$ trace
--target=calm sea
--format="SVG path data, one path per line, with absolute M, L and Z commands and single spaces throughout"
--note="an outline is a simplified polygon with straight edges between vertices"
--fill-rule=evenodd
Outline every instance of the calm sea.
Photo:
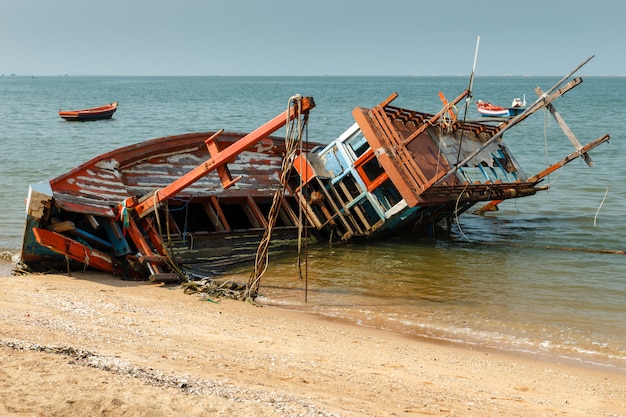
M 295 255 L 273 260 L 261 284 L 262 303 L 313 312 L 338 319 L 446 342 L 493 348 L 626 371 L 626 256 L 616 252 L 626 250 L 625 115 L 626 77 L 584 77 L 584 83 L 554 103 L 581 142 L 586 143 L 608 132 L 613 139 L 592 152 L 593 169 L 578 160 L 545 179 L 551 190 L 532 197 L 503 203 L 500 211 L 479 217 L 467 213 L 454 224 L 451 236 L 402 236 L 369 244 L 329 247 L 321 245 L 308 248 L 306 279 L 298 279 Z M 313 95 L 317 104 L 310 118 L 309 139 L 328 143 L 352 123 L 351 110 L 356 106 L 373 106 L 396 90 L 400 95 L 395 104 L 431 112 L 440 110 L 439 90 L 452 100 L 468 85 L 468 77 L 6 77 L 0 77 L 0 234 L 0 275 L 9 275 L 21 242 L 26 197 L 29 183 L 50 179 L 105 151 L 153 138 L 187 132 L 214 130 L 248 132 L 284 110 L 292 94 Z M 503 136 L 529 176 L 574 150 L 571 144 L 549 115 L 541 111 Z M 507 105 L 516 96 L 534 102 L 534 87 L 550 88 L 561 77 L 478 77 L 474 84 L 474 98 Z M 91 107 L 118 100 L 120 107 L 113 120 L 82 123 L 68 123 L 58 117 L 57 110 Z M 233 276 L 245 281 L 249 272 L 244 268 Z M 479 117 L 472 107 L 467 117 Z

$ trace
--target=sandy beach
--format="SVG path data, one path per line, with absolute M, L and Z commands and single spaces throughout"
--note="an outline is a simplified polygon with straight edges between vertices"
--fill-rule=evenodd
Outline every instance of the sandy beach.
M 71 275 L 36 275 L 0 277 L 0 416 L 13 416 L 313 416 L 626 416 L 626 375 L 461 346 L 451 346 L 329 320 L 312 315 L 227 299 L 211 302 L 195 294 L 185 294 L 177 285 L 164 286 L 149 282 L 121 281 L 103 274 L 75 273 Z

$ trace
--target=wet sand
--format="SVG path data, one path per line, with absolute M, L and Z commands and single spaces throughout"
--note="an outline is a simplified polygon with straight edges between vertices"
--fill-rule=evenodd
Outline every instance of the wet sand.
M 227 299 L 214 303 L 184 292 L 176 286 L 160 286 L 154 283 L 121 281 L 103 274 L 74 273 L 72 277 L 65 275 L 4 276 L 0 280 L 0 416 L 207 416 L 424 416 L 626 416 L 626 375 L 602 369 L 591 369 L 469 347 L 444 345 L 388 332 L 335 322 L 305 313 L 299 313 Z

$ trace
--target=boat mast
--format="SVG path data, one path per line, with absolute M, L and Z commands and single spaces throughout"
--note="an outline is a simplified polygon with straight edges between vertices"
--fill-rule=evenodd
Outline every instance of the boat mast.
M 473 83 L 474 76 L 477 63 L 478 52 L 479 48 L 480 40 L 480 36 L 478 36 L 475 51 L 474 60 L 471 73 L 465 102 L 465 107 L 463 121 L 464 123 L 467 119 L 467 115 L 471 101 L 473 97 L 472 93 Z M 455 175 L 458 168 L 460 166 L 459 163 L 461 153 L 463 137 L 463 129 L 461 129 L 459 133 L 460 133 L 458 149 L 455 167 L 454 166 L 454 171 Z
M 466 100 L 469 107 L 469 102 L 472 97 L 472 95 L 473 81 L 476 67 L 480 41 L 480 36 L 478 36 L 476 46 L 474 60 L 468 89 L 470 93 L 469 94 Z

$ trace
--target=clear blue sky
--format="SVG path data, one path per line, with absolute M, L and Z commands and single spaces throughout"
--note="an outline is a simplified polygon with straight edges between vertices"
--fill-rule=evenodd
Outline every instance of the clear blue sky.
M 472 0 L 377 0 L 88 0 L 3 0 L 0 15 L 0 74 L 37 75 L 413 75 L 468 75 L 472 69 L 476 40 L 481 36 L 476 75 L 563 75 L 591 55 L 596 55 L 579 73 L 593 75 L 626 75 L 626 2 L 619 0 L 522 0 L 516 1 Z

